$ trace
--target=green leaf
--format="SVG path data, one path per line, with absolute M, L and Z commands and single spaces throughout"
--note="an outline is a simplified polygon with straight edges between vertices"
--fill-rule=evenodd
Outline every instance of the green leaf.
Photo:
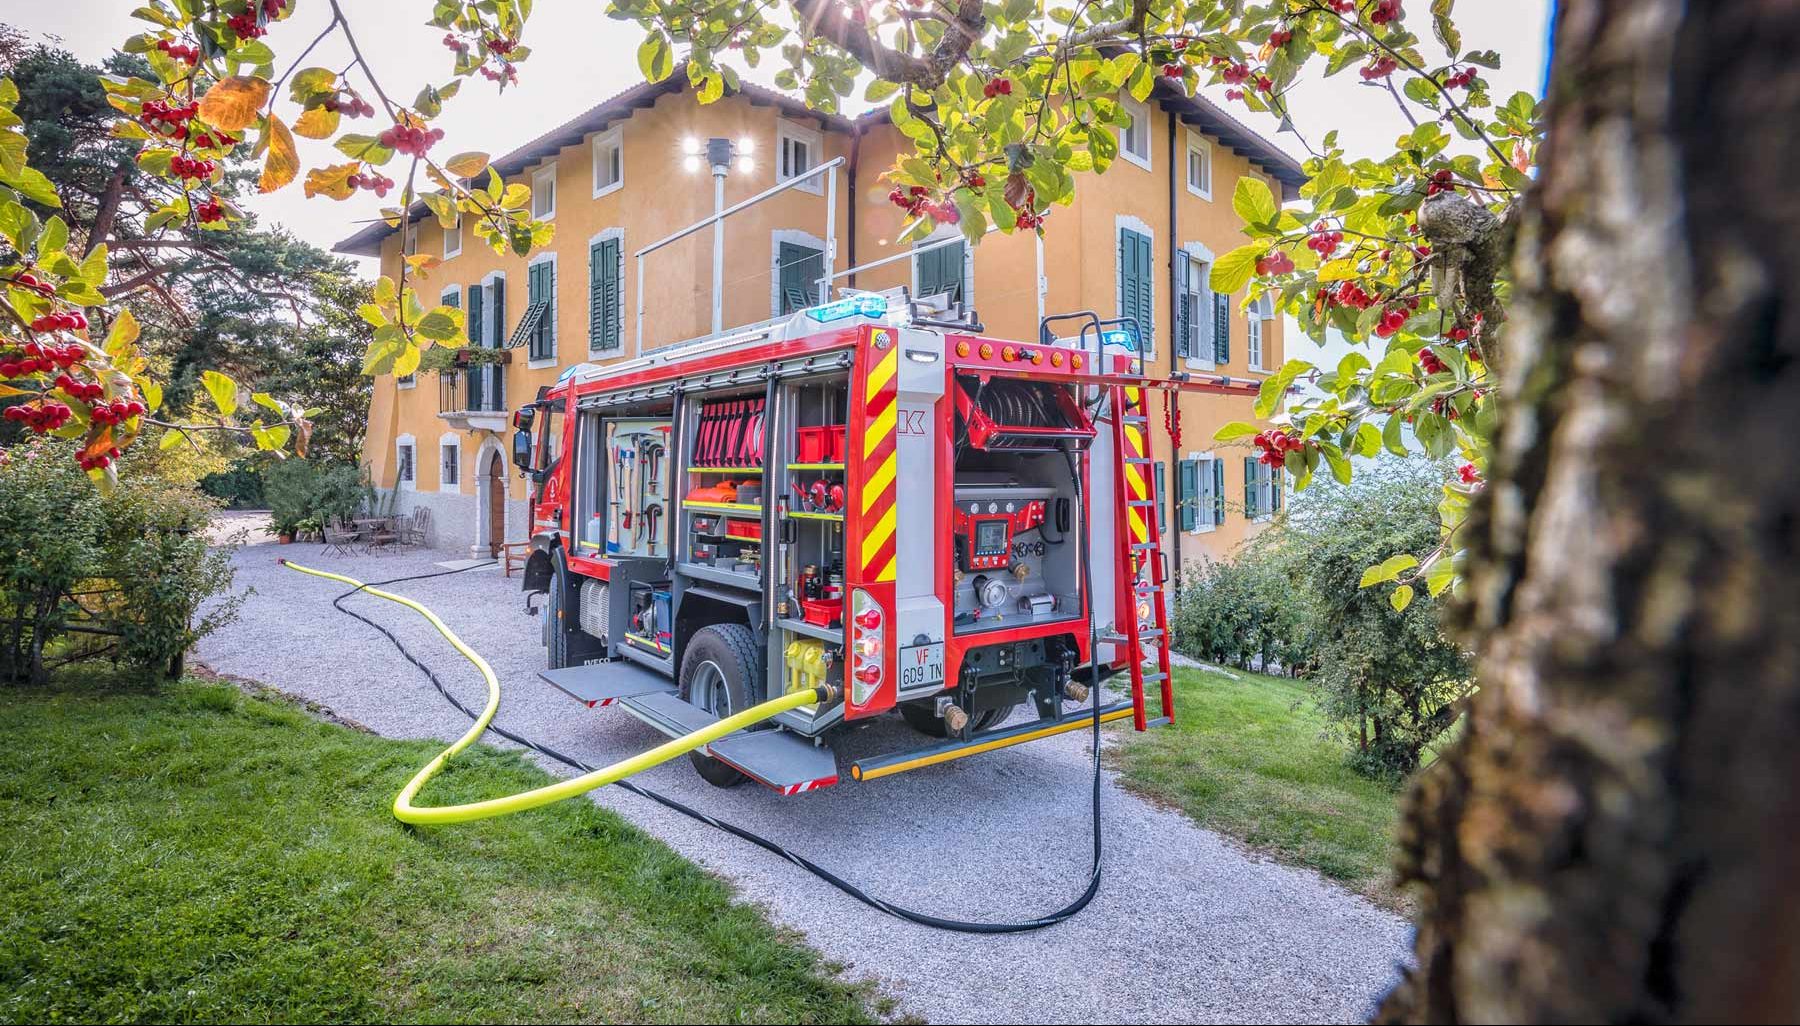
M 1276 374 L 1264 380 L 1253 408 L 1255 415 L 1260 418 L 1268 418 L 1274 414 L 1287 390 L 1300 374 L 1313 369 L 1313 365 L 1306 361 L 1297 359 L 1289 359 Z
M 1275 221 L 1279 208 L 1271 189 L 1261 178 L 1246 175 L 1239 178 L 1233 195 L 1233 209 L 1239 216 L 1252 225 L 1268 225 Z
M 1400 574 L 1419 565 L 1417 558 L 1408 553 L 1402 553 L 1390 557 L 1382 562 L 1365 570 L 1359 584 L 1359 588 L 1366 588 L 1371 586 L 1396 580 Z
M 1457 576 L 1453 556 L 1441 555 L 1432 561 L 1426 570 L 1424 577 L 1428 593 L 1434 598 L 1440 595 L 1453 584 Z
M 10 185 L 26 198 L 43 206 L 58 208 L 62 206 L 60 199 L 54 186 L 47 177 L 36 169 L 27 166 L 13 174 L 0 167 L 0 181 Z
M 1210 286 L 1215 292 L 1234 293 L 1244 288 L 1254 275 L 1256 262 L 1266 252 L 1267 246 L 1262 242 L 1251 242 L 1229 252 L 1215 262 L 1209 277 Z
M 238 408 L 237 392 L 238 386 L 232 378 L 218 371 L 207 370 L 202 373 L 202 382 L 221 416 L 228 417 L 232 416 Z
M 464 320 L 463 312 L 457 308 L 441 304 L 423 316 L 417 324 L 417 330 L 420 335 L 439 344 L 449 343 L 453 340 L 461 345 Z
M 1352 470 L 1350 462 L 1336 446 L 1321 445 L 1320 449 L 1334 476 L 1341 485 L 1350 485 L 1352 478 Z
M 662 32 L 657 31 L 650 34 L 639 47 L 637 57 L 640 69 L 648 81 L 657 82 L 669 76 L 673 70 L 673 59 L 672 48 L 668 39 Z
M 1250 437 L 1259 433 L 1262 429 L 1253 424 L 1239 421 L 1234 421 L 1226 424 L 1214 433 L 1213 440 L 1221 442 L 1228 442 Z
M 1414 589 L 1409 585 L 1402 585 L 1390 595 L 1390 604 L 1395 611 L 1402 612 L 1411 604 L 1414 596 Z

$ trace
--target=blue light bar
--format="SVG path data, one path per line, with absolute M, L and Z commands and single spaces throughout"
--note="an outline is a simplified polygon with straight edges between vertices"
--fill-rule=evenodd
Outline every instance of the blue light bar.
M 877 295 L 865 295 L 846 298 L 827 304 L 810 308 L 805 311 L 807 317 L 821 323 L 857 316 L 876 318 L 885 316 L 887 312 L 887 301 L 885 297 Z

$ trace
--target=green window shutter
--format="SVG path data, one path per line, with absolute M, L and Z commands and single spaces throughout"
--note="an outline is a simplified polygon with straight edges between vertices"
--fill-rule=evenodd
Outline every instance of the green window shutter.
M 1257 499 L 1256 478 L 1256 469 L 1257 463 L 1255 457 L 1245 457 L 1243 461 L 1244 475 L 1244 502 L 1246 519 L 1253 519 L 1260 515 Z
M 536 360 L 547 359 L 553 355 L 553 332 L 555 320 L 554 295 L 554 262 L 544 261 L 528 267 L 528 294 L 531 305 L 545 304 L 544 310 L 534 326 L 528 342 L 530 358 Z
M 1182 460 L 1179 465 L 1179 474 L 1177 498 L 1180 509 L 1178 521 L 1180 530 L 1191 532 L 1197 528 L 1197 504 L 1199 489 L 1199 462 L 1194 460 Z
M 1189 291 L 1192 286 L 1192 262 L 1185 253 L 1177 251 L 1176 256 L 1177 273 L 1173 276 L 1176 284 L 1177 314 L 1174 329 L 1174 353 L 1180 357 L 1192 356 L 1189 341 L 1189 321 L 1191 314 L 1188 303 Z
M 590 350 L 616 349 L 621 345 L 619 315 L 620 244 L 618 239 L 608 239 L 590 247 Z
M 1154 348 L 1155 330 L 1155 316 L 1154 287 L 1155 273 L 1151 239 L 1147 236 L 1139 235 L 1137 244 L 1139 248 L 1138 265 L 1141 277 L 1137 316 L 1146 351 Z
M 1282 483 L 1285 470 L 1281 468 L 1271 468 L 1269 487 L 1270 495 L 1270 505 L 1271 511 L 1278 512 L 1282 507 Z
M 1154 272 L 1151 241 L 1148 236 L 1128 229 L 1120 229 L 1120 291 L 1119 316 L 1134 318 L 1139 335 L 1140 346 L 1147 351 L 1151 348 L 1155 334 L 1154 289 Z
M 920 297 L 949 293 L 953 302 L 966 299 L 963 277 L 965 258 L 965 242 L 958 242 L 920 253 L 916 258 Z
M 1167 519 L 1166 486 L 1166 464 L 1160 460 L 1153 464 L 1154 480 L 1154 499 L 1156 503 L 1158 532 L 1159 536 L 1167 531 Z
M 1230 361 L 1230 297 L 1222 293 L 1214 293 L 1214 329 L 1215 361 L 1222 366 Z
M 504 275 L 499 275 L 494 280 L 490 297 L 492 308 L 491 321 L 494 327 L 493 335 L 489 340 L 489 345 L 495 348 L 504 347 L 510 337 L 506 315 L 507 308 L 506 291 L 506 279 Z
M 484 290 L 480 284 L 469 286 L 467 290 L 467 334 L 471 345 L 480 346 L 484 345 L 482 317 L 484 306 Z
M 778 282 L 780 297 L 779 309 L 783 315 L 813 306 L 818 295 L 819 280 L 824 272 L 822 251 L 812 247 L 784 242 L 778 246 L 779 277 Z
M 1211 460 L 1213 489 L 1213 508 L 1212 512 L 1215 526 L 1225 524 L 1224 473 L 1224 464 L 1222 459 Z
M 460 291 L 451 291 L 440 298 L 440 302 L 444 305 L 454 308 L 460 309 L 461 305 L 461 296 Z

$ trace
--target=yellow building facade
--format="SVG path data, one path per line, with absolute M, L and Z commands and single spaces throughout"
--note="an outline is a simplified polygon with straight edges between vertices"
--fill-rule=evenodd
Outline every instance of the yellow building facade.
M 432 510 L 434 545 L 479 554 L 528 535 L 524 482 L 508 467 L 511 411 L 574 364 L 629 359 L 644 350 L 708 334 L 713 321 L 713 232 L 705 228 L 644 257 L 641 282 L 635 253 L 713 213 L 714 176 L 687 151 L 708 139 L 729 139 L 737 152 L 723 186 L 727 208 L 840 157 L 842 162 L 725 220 L 720 315 L 726 328 L 764 321 L 819 301 L 814 284 L 829 265 L 833 285 L 877 290 L 905 284 L 916 295 L 950 291 L 977 311 L 989 336 L 1036 340 L 1040 316 L 1082 310 L 1137 317 L 1150 340 L 1152 373 L 1222 374 L 1252 380 L 1276 371 L 1284 360 L 1281 320 L 1207 287 L 1211 261 L 1244 241 L 1230 200 L 1241 176 L 1256 176 L 1290 197 L 1305 178 L 1296 162 L 1209 103 L 1160 84 L 1121 139 L 1121 157 L 1105 175 L 1082 175 L 1073 205 L 1048 214 L 1045 235 L 990 233 L 978 246 L 930 244 L 958 237 L 952 228 L 920 243 L 898 244 L 904 214 L 886 198 L 891 187 L 881 176 L 907 142 L 881 112 L 854 119 L 816 113 L 787 97 L 751 85 L 708 106 L 698 103 L 680 76 L 634 87 L 493 162 L 506 179 L 532 184 L 538 214 L 555 224 L 555 240 L 526 258 L 496 255 L 467 230 L 444 230 L 419 207 L 405 230 L 374 224 L 338 244 L 337 251 L 379 257 L 383 274 L 395 274 L 404 250 L 443 258 L 418 290 L 468 311 L 473 344 L 498 349 L 504 364 L 376 382 L 363 458 L 373 482 L 397 493 L 398 508 Z M 1178 401 L 1179 446 L 1161 427 L 1152 433 L 1164 501 L 1165 546 L 1185 564 L 1226 557 L 1280 507 L 1280 480 L 1258 475 L 1247 448 L 1218 446 L 1211 434 L 1227 420 L 1254 420 L 1248 398 L 1187 395 Z

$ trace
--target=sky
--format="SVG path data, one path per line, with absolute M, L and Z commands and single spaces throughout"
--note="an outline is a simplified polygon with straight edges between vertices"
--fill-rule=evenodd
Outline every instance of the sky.
M 443 154 L 478 149 L 498 156 L 641 80 L 634 53 L 643 35 L 634 23 L 607 19 L 604 0 L 538 0 L 523 37 L 533 54 L 520 70 L 520 82 L 502 95 L 480 77 L 468 80 L 437 123 L 447 134 L 435 149 Z M 412 97 L 423 83 L 448 81 L 451 56 L 441 43 L 443 32 L 429 27 L 430 0 L 345 0 L 343 5 L 361 47 L 391 96 Z M 1314 64 L 1289 96 L 1296 128 L 1316 147 L 1333 127 L 1349 156 L 1380 155 L 1409 127 L 1386 94 L 1364 85 L 1353 70 L 1321 80 Z M 1500 100 L 1518 90 L 1539 92 L 1549 0 L 1464 0 L 1455 11 L 1466 49 L 1497 49 L 1504 56 L 1503 70 L 1486 74 Z M 97 61 L 146 25 L 130 17 L 137 0 L 55 0 L 49 3 L 11 5 L 4 18 L 39 39 L 49 37 L 87 61 Z M 298 236 L 326 249 L 375 217 L 383 201 L 363 192 L 344 202 L 305 198 L 298 181 L 275 194 L 249 197 L 245 205 L 265 223 L 282 223 Z M 278 70 L 303 50 L 330 18 L 323 0 L 298 0 L 295 15 L 273 27 L 266 40 L 278 54 Z M 1306 151 L 1294 134 L 1276 134 L 1273 118 L 1252 113 L 1234 104 L 1240 119 L 1301 159 Z M 306 63 L 341 69 L 348 63 L 348 49 L 337 35 L 318 48 Z M 325 143 L 299 139 L 302 168 L 343 159 Z M 1413 0 L 1414 20 L 1432 52 L 1424 0 Z M 745 79 L 770 85 L 776 61 L 765 60 L 760 71 L 744 71 Z

